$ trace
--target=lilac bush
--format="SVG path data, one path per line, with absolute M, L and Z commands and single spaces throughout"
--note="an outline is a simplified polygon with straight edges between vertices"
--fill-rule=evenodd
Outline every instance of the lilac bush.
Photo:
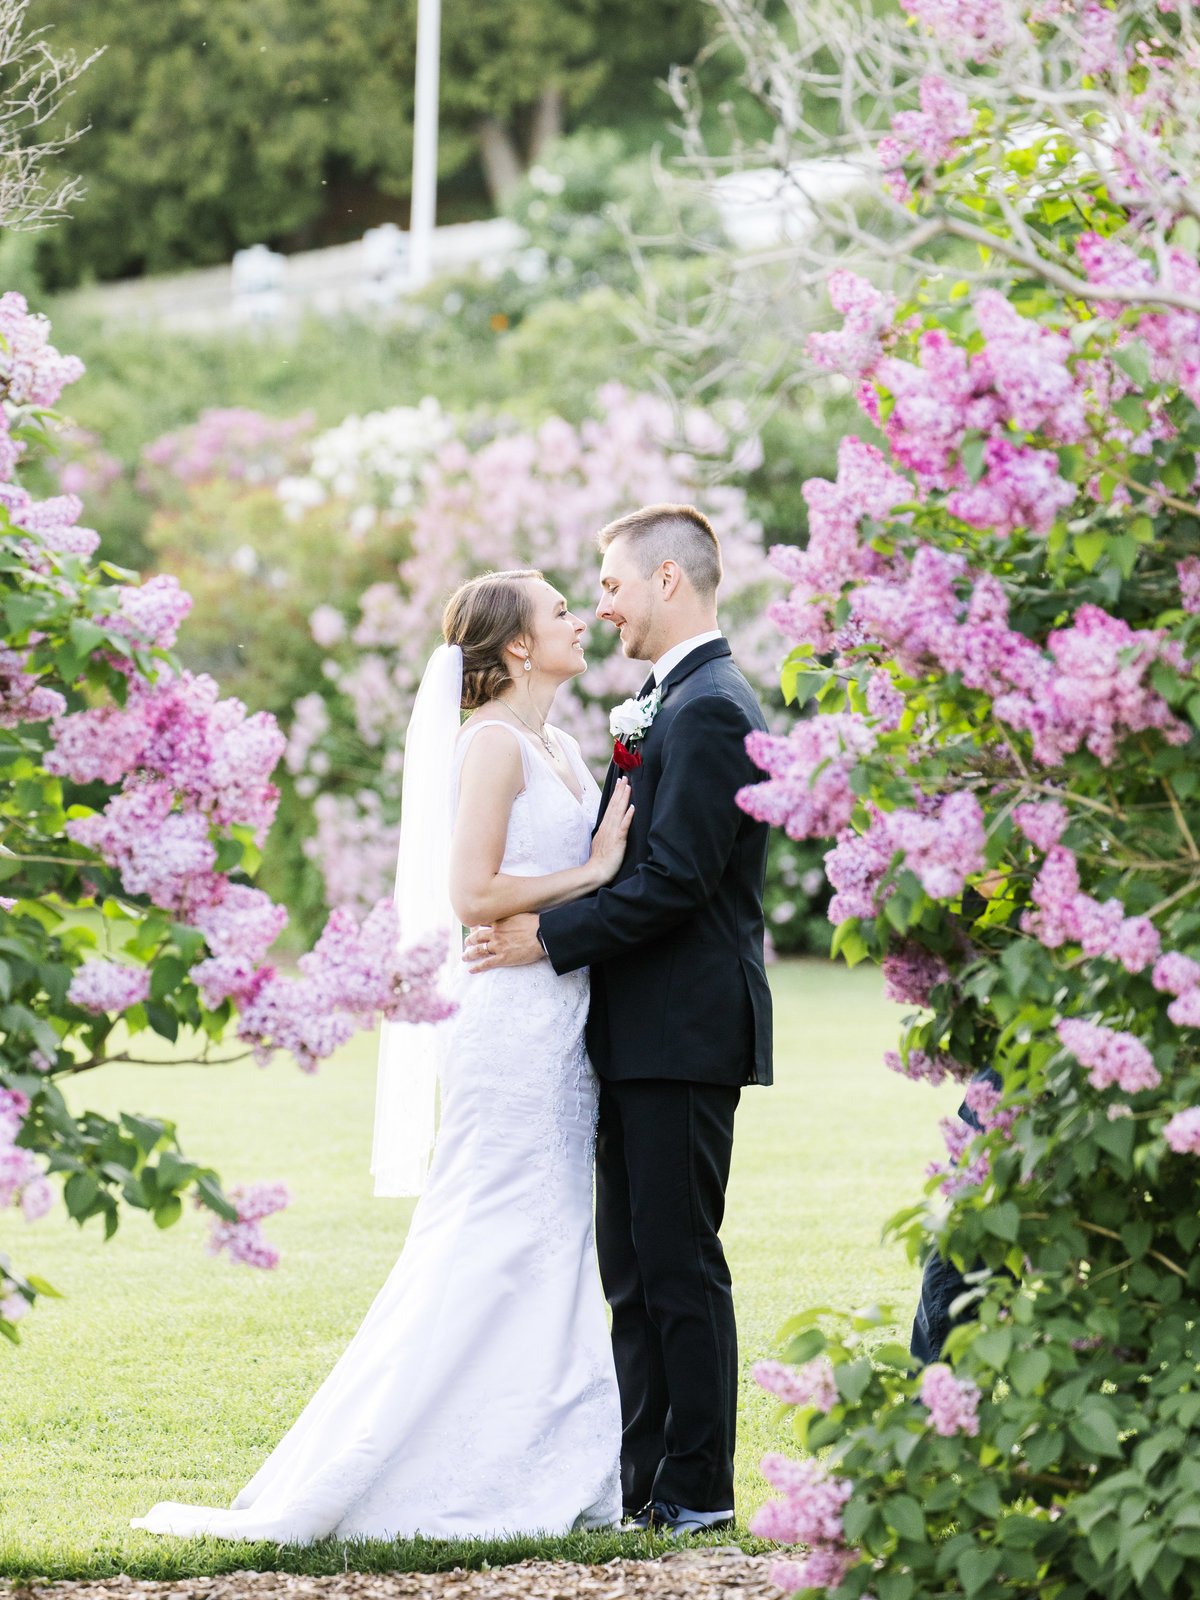
M 38 500 L 15 479 L 23 457 L 45 444 L 57 420 L 49 409 L 83 368 L 49 344 L 47 324 L 13 292 L 0 297 L 0 536 L 5 643 L 0 655 L 0 763 L 5 781 L 0 817 L 0 1106 L 0 1208 L 19 1207 L 28 1222 L 45 1215 L 60 1177 L 67 1211 L 80 1223 L 98 1216 L 111 1236 L 124 1205 L 149 1211 L 161 1228 L 178 1220 L 186 1191 L 217 1220 L 213 1244 L 237 1260 L 269 1267 L 279 1258 L 258 1231 L 260 1220 L 287 1202 L 279 1184 L 225 1192 L 215 1171 L 183 1156 L 172 1124 L 128 1112 L 116 1119 L 72 1112 L 62 1087 L 82 1073 L 138 1057 L 137 1036 L 148 1031 L 180 1047 L 178 1059 L 268 1058 L 282 1048 L 308 1071 L 377 1017 L 437 1022 L 453 1009 L 436 988 L 437 956 L 428 944 L 401 950 L 392 901 L 382 897 L 361 925 L 347 910 L 335 913 L 295 977 L 280 973 L 269 956 L 288 914 L 251 881 L 280 798 L 272 777 L 287 742 L 272 716 L 221 696 L 211 677 L 183 670 L 170 651 L 193 602 L 172 575 L 137 583 L 134 575 L 93 559 L 98 542 L 75 492 Z M 0 1257 L 0 1333 L 17 1338 L 16 1321 L 49 1286 Z M 275 448 L 295 430 L 261 430 L 236 414 L 238 447 Z
M 858 161 L 872 206 L 829 207 L 791 256 L 810 265 L 840 237 L 844 257 L 827 281 L 835 323 L 810 339 L 811 371 L 837 370 L 858 384 L 865 436 L 843 440 L 836 479 L 808 482 L 809 543 L 771 553 L 791 587 L 770 614 L 792 645 L 783 685 L 805 714 L 789 733 L 752 741 L 765 776 L 739 802 L 798 841 L 836 835 L 826 857 L 836 952 L 882 963 L 889 993 L 911 1011 L 887 1065 L 915 1081 L 966 1080 L 967 1120 L 945 1118 L 946 1158 L 928 1169 L 925 1197 L 889 1225 L 915 1256 L 938 1250 L 966 1276 L 946 1349 L 923 1373 L 881 1330 L 884 1312 L 842 1318 L 821 1307 L 793 1319 L 784 1364 L 759 1373 L 821 1464 L 763 1465 L 784 1496 L 761 1515 L 758 1531 L 810 1553 L 776 1573 L 784 1588 L 887 1600 L 1192 1596 L 1200 1585 L 1200 1535 L 1193 1526 L 1200 1403 L 1196 1380 L 1200 1311 L 1200 621 L 1200 223 L 1200 103 L 1194 7 L 1173 4 L 911 0 L 907 21 L 841 4 L 790 7 L 795 35 L 776 35 L 758 8 L 722 2 L 781 125 L 776 160 L 830 152 Z M 794 109 L 836 80 L 840 126 L 824 135 Z M 804 1375 L 826 1361 L 836 1396 Z

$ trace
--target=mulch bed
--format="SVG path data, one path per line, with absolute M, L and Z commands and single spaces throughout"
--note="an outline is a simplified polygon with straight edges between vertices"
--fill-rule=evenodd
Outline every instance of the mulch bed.
M 253 1571 L 169 1581 L 132 1579 L 123 1575 L 97 1582 L 89 1580 L 1 1584 L 0 1593 L 14 1600 L 27 1596 L 40 1600 L 210 1600 L 369 1600 L 538 1600 L 779 1600 L 779 1593 L 767 1580 L 771 1558 L 747 1556 L 735 1547 L 718 1547 L 705 1550 L 672 1552 L 653 1560 L 615 1559 L 601 1566 L 535 1560 L 476 1572 L 460 1569 L 438 1574 L 342 1574 L 316 1577 Z

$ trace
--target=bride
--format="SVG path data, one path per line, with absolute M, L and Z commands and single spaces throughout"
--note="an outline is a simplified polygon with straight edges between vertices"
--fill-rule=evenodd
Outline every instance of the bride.
M 430 1033 L 437 1046 L 442 1118 L 428 1177 L 399 1260 L 334 1370 L 230 1510 L 162 1502 L 132 1525 L 160 1534 L 301 1542 L 326 1536 L 467 1538 L 568 1531 L 620 1522 L 620 1409 L 593 1241 L 592 1164 L 598 1087 L 582 1043 L 589 998 L 587 969 L 560 977 L 546 962 L 471 975 L 455 963 L 456 1016 Z M 406 890 L 424 873 L 461 924 L 476 925 L 578 899 L 614 879 L 632 814 L 623 779 L 592 839 L 600 795 L 574 740 L 545 721 L 558 686 L 585 670 L 582 623 L 537 571 L 487 574 L 460 587 L 445 608 L 442 645 L 428 665 L 409 728 L 398 892 L 404 928 Z M 374 1171 L 408 1163 L 421 1140 L 420 1039 L 409 1038 L 414 1054 L 392 1063 L 405 1078 L 399 1093 L 381 1077 Z M 459 730 L 459 705 L 472 713 Z

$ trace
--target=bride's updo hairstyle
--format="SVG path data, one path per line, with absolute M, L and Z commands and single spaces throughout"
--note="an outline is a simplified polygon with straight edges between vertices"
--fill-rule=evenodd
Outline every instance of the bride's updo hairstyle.
M 523 634 L 531 633 L 534 614 L 534 598 L 530 580 L 542 580 L 542 572 L 530 568 L 483 574 L 462 585 L 449 599 L 443 614 L 443 635 L 448 644 L 460 646 L 463 652 L 462 710 L 473 710 L 496 698 L 513 680 L 504 656 L 505 648 Z

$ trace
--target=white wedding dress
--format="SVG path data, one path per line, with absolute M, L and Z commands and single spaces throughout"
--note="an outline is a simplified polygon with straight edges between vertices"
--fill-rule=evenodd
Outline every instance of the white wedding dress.
M 229 1510 L 162 1502 L 132 1524 L 159 1534 L 300 1542 L 327 1536 L 468 1538 L 540 1533 L 554 1535 L 620 1521 L 620 1406 L 594 1249 L 592 1176 L 598 1086 L 582 1042 L 589 996 L 586 970 L 558 977 L 546 962 L 458 977 L 459 1013 L 442 1027 L 440 1127 L 428 1178 L 400 1258 L 347 1349 L 304 1411 Z M 583 792 L 577 800 L 531 739 L 502 723 L 520 741 L 526 786 L 513 805 L 501 871 L 513 875 L 543 875 L 586 861 L 600 794 L 573 741 L 559 733 Z M 474 722 L 458 738 L 455 773 L 475 729 Z

